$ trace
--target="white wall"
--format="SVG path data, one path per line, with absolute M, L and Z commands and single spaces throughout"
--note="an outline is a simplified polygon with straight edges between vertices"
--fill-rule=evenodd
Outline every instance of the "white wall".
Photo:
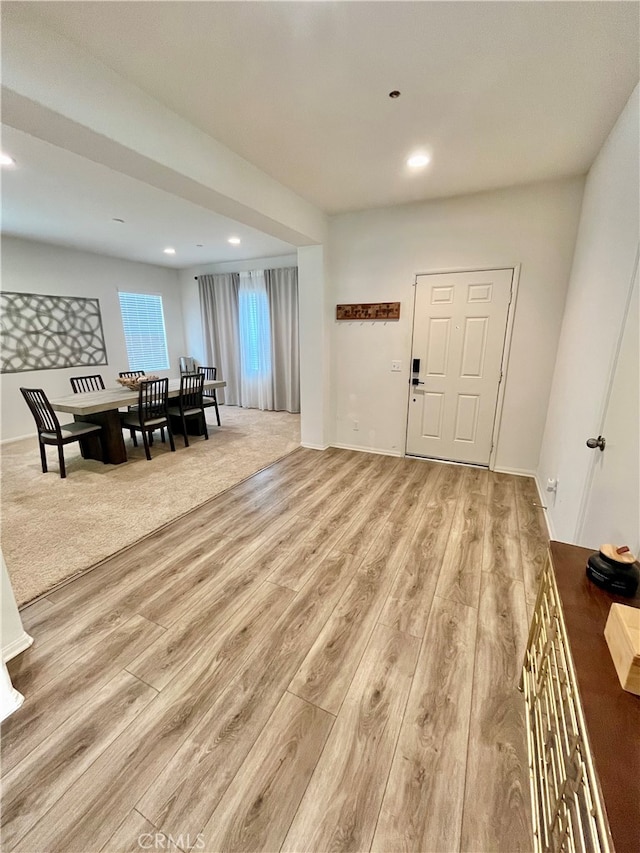
M 548 516 L 553 535 L 563 541 L 576 542 L 581 513 L 587 499 L 586 488 L 594 451 L 585 448 L 586 438 L 598 435 L 602 428 L 605 400 L 632 280 L 639 235 L 639 197 L 640 185 L 638 160 L 640 116 L 637 87 L 588 174 L 568 293 L 538 473 L 542 485 L 549 478 L 558 478 L 559 484 L 555 500 L 549 500 Z
M 327 296 L 325 257 L 323 246 L 299 247 L 298 254 L 299 312 L 300 334 L 300 393 L 301 415 L 301 442 L 303 446 L 323 450 L 329 445 L 330 422 L 330 401 L 329 304 Z
M 202 364 L 205 364 L 205 350 L 203 341 L 198 284 L 195 276 L 206 274 L 238 272 L 259 269 L 269 269 L 297 266 L 297 254 L 290 255 L 207 264 L 183 269 L 179 271 L 179 279 L 184 327 L 185 345 L 189 354 Z
M 330 219 L 328 254 L 331 305 L 353 302 L 401 301 L 400 322 L 352 323 L 333 321 L 331 343 L 331 380 L 334 427 L 332 443 L 400 454 L 404 453 L 415 274 L 434 271 L 521 266 L 519 291 L 495 467 L 505 470 L 533 472 L 537 466 L 583 190 L 582 177 L 463 197 L 342 215 Z M 401 359 L 403 372 L 391 373 L 391 359 Z M 352 430 L 353 420 L 359 421 L 359 431 Z
M 107 387 L 114 386 L 119 371 L 129 369 L 118 298 L 118 289 L 129 289 L 135 292 L 162 294 L 170 364 L 170 371 L 157 371 L 158 375 L 178 375 L 178 357 L 185 354 L 181 303 L 177 271 L 11 237 L 2 237 L 2 290 L 69 296 L 82 296 L 99 299 L 107 351 L 108 365 L 22 372 L 2 375 L 2 438 L 7 439 L 36 432 L 33 419 L 19 392 L 19 387 L 42 387 L 50 398 L 72 393 L 68 377 L 90 373 L 101 373 Z

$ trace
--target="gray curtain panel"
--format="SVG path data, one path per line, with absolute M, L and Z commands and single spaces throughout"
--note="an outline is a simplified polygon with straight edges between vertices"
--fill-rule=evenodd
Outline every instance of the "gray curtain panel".
M 296 413 L 300 411 L 299 346 L 298 303 L 298 271 L 296 267 L 266 270 L 265 273 L 270 309 L 273 396 L 275 409 Z
M 257 406 L 254 399 L 243 399 L 242 388 L 250 386 L 249 377 L 242 377 L 242 349 L 240 341 L 241 322 L 239 304 L 240 277 L 238 273 L 205 275 L 198 277 L 204 343 L 208 365 L 218 367 L 218 377 L 228 382 L 223 394 L 218 392 L 219 400 L 228 404 L 248 407 Z M 300 412 L 298 304 L 298 276 L 296 267 L 264 270 L 269 306 L 269 320 L 271 359 L 271 391 L 259 405 L 265 408 L 296 413 Z
M 215 366 L 217 370 L 217 378 L 225 380 L 227 384 L 226 388 L 218 391 L 219 402 L 231 405 L 242 405 L 240 387 L 240 351 L 238 301 L 239 275 L 235 273 L 198 276 L 202 321 L 203 336 L 207 361 L 207 366 Z

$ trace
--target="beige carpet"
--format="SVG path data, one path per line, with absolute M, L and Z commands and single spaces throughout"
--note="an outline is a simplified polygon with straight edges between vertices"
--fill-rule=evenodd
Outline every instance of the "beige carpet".
M 156 440 L 152 448 L 152 461 L 146 461 L 140 439 L 136 450 L 127 436 L 128 463 L 116 466 L 81 459 L 77 445 L 66 447 L 67 480 L 59 479 L 56 448 L 48 449 L 49 473 L 43 476 L 35 437 L 2 446 L 2 549 L 18 603 L 23 604 L 63 580 L 92 565 L 235 484 L 295 449 L 300 443 L 299 415 L 221 406 L 222 427 L 209 423 L 210 439 L 192 437 L 190 448 L 184 448 L 181 436 L 176 436 L 176 453 Z M 215 414 L 209 409 L 206 420 L 215 422 Z

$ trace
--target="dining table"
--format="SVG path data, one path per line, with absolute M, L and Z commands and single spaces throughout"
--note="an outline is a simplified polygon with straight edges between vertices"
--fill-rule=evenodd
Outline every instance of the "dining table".
M 120 387 L 80 393 L 75 393 L 50 399 L 53 410 L 74 415 L 74 420 L 99 424 L 102 428 L 101 437 L 93 434 L 81 440 L 82 451 L 85 457 L 95 459 L 113 464 L 120 464 L 127 461 L 127 453 L 118 408 L 137 405 L 139 396 L 138 391 Z M 180 378 L 171 378 L 168 384 L 168 398 L 177 398 L 180 393 Z M 203 386 L 205 390 L 225 388 L 226 384 L 224 380 L 206 380 Z

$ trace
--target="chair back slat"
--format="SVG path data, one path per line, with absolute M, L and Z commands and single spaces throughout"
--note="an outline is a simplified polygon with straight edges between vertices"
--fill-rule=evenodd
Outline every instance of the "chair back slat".
M 141 423 L 158 418 L 167 417 L 168 397 L 168 378 L 140 382 L 139 401 L 138 401 Z
M 42 389 L 28 389 L 21 386 L 20 390 L 36 422 L 38 432 L 51 432 L 60 433 L 60 425 L 57 417 L 45 393 Z
M 197 408 L 202 409 L 203 386 L 205 379 L 204 373 L 193 373 L 191 374 L 182 374 L 180 385 L 180 397 L 182 408 L 187 409 Z
M 217 377 L 217 367 L 199 366 L 199 372 L 203 374 L 206 380 L 211 380 L 215 381 Z
M 142 376 L 146 375 L 144 370 L 139 370 L 135 371 L 125 371 L 119 372 L 119 378 L 133 378 Z
M 100 374 L 92 375 L 77 377 L 71 377 L 70 382 L 74 393 L 84 393 L 97 390 L 104 390 L 105 388 L 104 382 Z

